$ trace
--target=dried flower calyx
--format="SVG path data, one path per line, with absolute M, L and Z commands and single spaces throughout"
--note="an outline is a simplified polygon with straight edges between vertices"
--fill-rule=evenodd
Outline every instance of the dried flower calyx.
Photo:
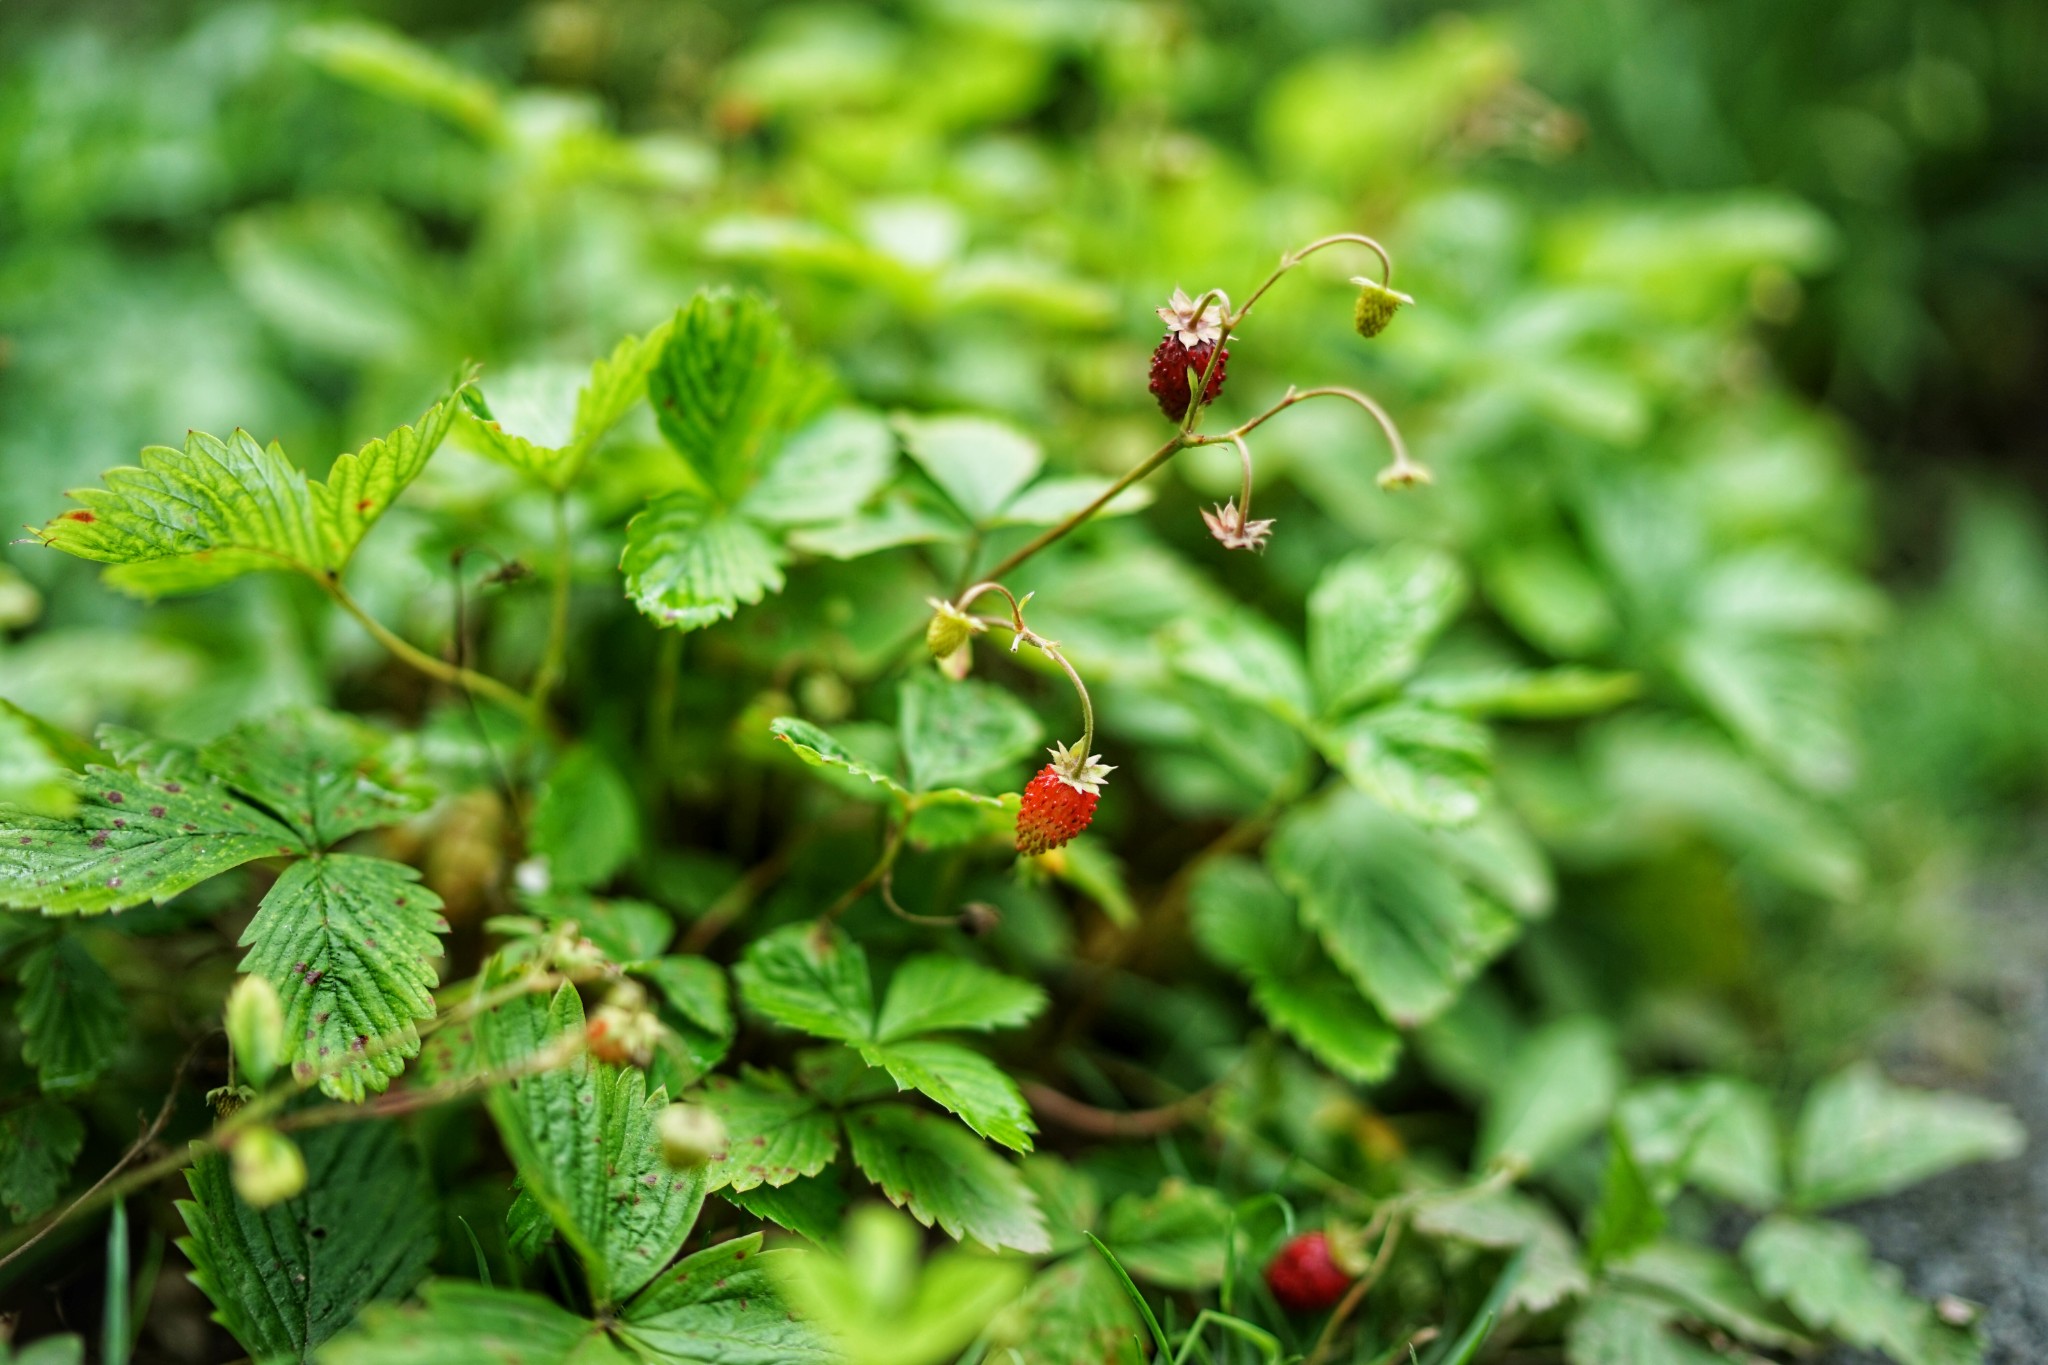
M 1262 551 L 1276 519 L 1248 519 L 1233 497 L 1224 504 L 1217 507 L 1212 511 L 1204 510 L 1201 515 L 1212 536 L 1226 548 Z

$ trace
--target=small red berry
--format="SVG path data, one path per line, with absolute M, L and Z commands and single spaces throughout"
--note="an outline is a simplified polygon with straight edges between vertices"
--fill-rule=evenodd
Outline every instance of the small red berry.
M 1282 1247 L 1266 1268 L 1265 1278 L 1276 1299 L 1290 1311 L 1306 1313 L 1327 1310 L 1335 1305 L 1353 1283 L 1353 1277 L 1335 1262 L 1327 1235 L 1318 1231 L 1295 1236 Z
M 1017 822 L 1015 846 L 1020 855 L 1035 856 L 1065 845 L 1089 826 L 1098 803 L 1102 781 L 1112 769 L 1077 746 L 1061 745 L 1052 747 L 1053 762 L 1045 766 L 1027 786 L 1023 793 Z
M 1170 333 L 1163 338 L 1152 357 L 1148 388 L 1157 400 L 1162 411 L 1171 421 L 1180 422 L 1187 413 L 1193 384 L 1199 381 L 1213 353 L 1217 359 L 1200 400 L 1205 406 L 1219 395 L 1226 376 L 1228 351 L 1226 347 L 1219 353 L 1213 344 L 1203 341 L 1191 349 Z

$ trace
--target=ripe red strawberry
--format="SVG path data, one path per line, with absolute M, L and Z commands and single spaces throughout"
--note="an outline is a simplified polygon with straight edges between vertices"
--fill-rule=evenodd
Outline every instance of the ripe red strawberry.
M 1193 384 L 1198 382 L 1213 353 L 1217 361 L 1200 400 L 1205 406 L 1217 397 L 1225 380 L 1228 354 L 1227 347 L 1217 354 L 1217 348 L 1209 342 L 1202 342 L 1190 349 L 1174 334 L 1169 333 L 1162 340 L 1152 356 L 1148 388 L 1157 400 L 1162 411 L 1171 421 L 1180 422 L 1187 413 Z
M 1033 778 L 1023 793 L 1016 829 L 1015 849 L 1024 856 L 1035 856 L 1065 845 L 1089 826 L 1098 803 L 1101 783 L 1112 769 L 1076 746 L 1055 745 L 1051 751 L 1054 759 Z
M 1326 1233 L 1317 1231 L 1295 1236 L 1283 1246 L 1266 1268 L 1265 1278 L 1277 1301 L 1290 1311 L 1306 1313 L 1327 1310 L 1338 1302 L 1353 1282 L 1353 1277 L 1336 1263 Z

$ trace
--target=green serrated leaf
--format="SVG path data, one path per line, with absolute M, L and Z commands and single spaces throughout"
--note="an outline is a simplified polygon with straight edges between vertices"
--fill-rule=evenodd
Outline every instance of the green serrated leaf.
M 874 1035 L 877 1041 L 888 1043 L 925 1033 L 965 1029 L 982 1031 L 1020 1026 L 1042 1010 L 1048 998 L 1041 987 L 950 954 L 922 954 L 906 960 L 892 976 Z
M 1414 1227 L 1425 1235 L 1495 1249 L 1526 1248 L 1526 1260 L 1509 1296 L 1508 1306 L 1542 1314 L 1568 1299 L 1586 1294 L 1592 1287 L 1571 1232 L 1554 1213 L 1533 1198 L 1512 1190 L 1490 1190 L 1475 1194 L 1458 1194 L 1422 1203 L 1414 1217 Z
M 748 1070 L 739 1078 L 718 1076 L 707 1079 L 702 1101 L 724 1121 L 728 1146 L 706 1169 L 706 1190 L 741 1193 L 762 1185 L 780 1187 L 823 1170 L 837 1156 L 839 1141 L 838 1119 L 811 1096 L 797 1091 L 779 1075 Z
M 797 358 L 781 320 L 770 306 L 751 296 L 701 292 L 676 316 L 668 339 L 648 377 L 648 392 L 662 433 L 690 467 L 715 506 L 735 509 L 787 435 L 815 414 L 830 388 L 824 373 Z
M 718 1196 L 752 1216 L 789 1230 L 825 1248 L 835 1244 L 846 1213 L 847 1197 L 837 1178 L 829 1176 L 801 1179 L 779 1188 L 765 1184 L 743 1191 L 727 1187 Z
M 482 454 L 530 476 L 558 494 L 574 486 L 595 447 L 646 393 L 647 374 L 666 345 L 673 323 L 665 322 L 643 336 L 627 336 L 585 373 L 569 366 L 540 366 L 507 372 L 487 385 L 491 403 L 489 418 L 466 413 L 463 421 Z
M 39 1086 L 44 1093 L 66 1093 L 88 1087 L 104 1072 L 127 1037 L 128 1011 L 115 983 L 74 934 L 63 934 L 32 952 L 23 962 L 19 974 L 20 994 L 15 1003 L 15 1015 L 22 1032 L 22 1059 L 37 1069 Z
M 546 857 L 550 884 L 558 888 L 591 888 L 609 881 L 639 851 L 639 812 L 630 786 L 600 751 L 586 744 L 569 748 L 543 785 L 531 818 L 528 842 L 533 853 Z
M 1014 1167 L 953 1121 L 890 1103 L 864 1105 L 846 1116 L 846 1130 L 854 1161 L 894 1204 L 907 1209 L 924 1226 L 936 1224 L 954 1238 L 970 1237 L 991 1249 L 1011 1248 L 1028 1254 L 1044 1254 L 1051 1243 L 1034 1198 Z
M 779 929 L 752 943 L 733 972 L 748 1008 L 779 1024 L 817 1036 L 855 1043 L 873 1037 L 874 1015 L 871 980 L 865 951 L 836 927 L 805 923 Z
M 961 415 L 921 418 L 904 415 L 895 420 L 909 456 L 976 526 L 989 526 L 1040 468 L 1044 457 L 1035 441 L 1007 424 L 989 418 Z
M 197 764 L 235 792 L 288 822 L 311 849 L 327 848 L 354 833 L 397 823 L 427 808 L 431 796 L 409 783 L 391 764 L 385 739 L 367 726 L 331 712 L 300 708 L 239 726 L 197 751 Z
M 624 1365 L 634 1358 L 608 1340 L 599 1326 L 539 1295 L 459 1280 L 434 1279 L 421 1286 L 419 1304 L 402 1308 L 374 1305 L 364 1312 L 356 1329 L 334 1339 L 319 1355 L 323 1365 L 475 1365 L 484 1359 L 499 1365 Z
M 931 669 L 913 671 L 899 689 L 899 734 L 912 788 L 921 791 L 969 782 L 1020 761 L 1036 747 L 1044 733 L 1038 717 L 1009 692 L 971 679 L 952 683 Z
M 108 565 L 107 582 L 146 597 L 203 590 L 253 571 L 297 571 L 319 580 L 341 573 L 366 532 L 421 470 L 445 435 L 460 403 L 460 388 L 417 421 L 336 460 L 327 482 L 311 481 L 274 443 L 266 448 L 238 429 L 227 442 L 193 431 L 182 451 L 160 446 L 144 449 L 139 467 L 116 468 L 104 476 L 106 487 L 73 492 L 82 506 L 52 519 L 37 535 L 45 545 Z
M 1403 702 L 1375 709 L 1340 724 L 1328 737 L 1323 746 L 1330 761 L 1355 786 L 1399 814 L 1428 825 L 1457 826 L 1469 824 L 1481 814 L 1490 791 L 1491 739 L 1484 727 L 1451 713 Z
M 1439 550 L 1412 542 L 1355 555 L 1330 568 L 1319 580 L 1309 598 L 1308 656 L 1316 692 L 1324 714 L 1336 714 L 1391 691 L 1418 668 L 1431 643 L 1463 606 L 1468 592 L 1466 576 L 1456 561 Z
M 68 1181 L 70 1169 L 84 1143 L 84 1124 L 70 1108 L 50 1100 L 38 1100 L 0 1113 L 0 1205 L 5 1205 L 12 1220 L 19 1224 L 39 1216 L 51 1208 Z
M 155 900 L 160 903 L 210 877 L 257 858 L 307 852 L 301 835 L 207 775 L 164 776 L 164 770 L 145 767 L 131 774 L 95 765 L 70 780 L 79 802 L 70 818 L 37 816 L 0 808 L 0 904 L 54 913 L 99 913 Z
M 370 1301 L 402 1297 L 425 1273 L 435 1252 L 440 1213 L 422 1165 L 396 1125 L 364 1122 L 311 1129 L 298 1139 L 309 1174 L 304 1193 L 260 1211 L 245 1204 L 233 1190 L 226 1156 L 202 1150 L 186 1175 L 194 1198 L 178 1204 L 190 1234 L 178 1243 L 194 1265 L 193 1280 L 215 1306 L 215 1317 L 254 1358 L 312 1361 L 315 1350 L 349 1323 Z
M 579 1043 L 586 1023 L 575 988 L 565 984 L 548 1003 L 534 995 L 522 996 L 478 1018 L 480 1048 L 493 1069 L 534 1065 L 553 1048 L 567 1054 L 530 1075 L 494 1086 L 486 1101 L 526 1192 L 543 1208 L 582 1261 L 594 1301 L 602 1306 L 619 1301 L 648 1282 L 675 1254 L 695 1220 L 705 1194 L 704 1172 L 673 1170 L 663 1161 L 653 1117 L 666 1098 L 647 1095 L 643 1073 L 593 1061 Z
M 896 464 L 896 440 L 882 417 L 863 409 L 847 408 L 830 413 L 795 434 L 773 456 L 759 482 L 746 493 L 740 505 L 742 513 L 769 526 L 801 526 L 840 522 L 854 515 L 885 483 Z
M 1666 1240 L 1649 1246 L 1608 1268 L 1610 1276 L 1633 1287 L 1664 1297 L 1693 1317 L 1766 1349 L 1799 1350 L 1809 1345 L 1780 1312 L 1760 1296 L 1736 1259 L 1702 1246 Z
M 433 1015 L 440 933 L 447 932 L 439 896 L 420 883 L 416 871 L 385 859 L 329 853 L 292 864 L 266 894 L 238 943 L 248 949 L 239 970 L 264 975 L 277 989 L 284 1005 L 293 1074 L 302 1079 L 319 1075 L 321 1089 L 335 1098 L 353 1101 L 385 1088 L 419 1049 L 416 1023 Z
M 761 1236 L 757 1233 L 728 1240 L 693 1254 L 670 1268 L 626 1305 L 615 1332 L 646 1360 L 686 1365 L 822 1365 L 838 1358 L 816 1331 L 789 1311 L 780 1294 L 780 1265 L 805 1254 L 792 1250 L 761 1252 Z
M 1467 889 L 1442 863 L 1424 833 L 1358 792 L 1340 789 L 1293 811 L 1268 845 L 1267 860 L 1275 880 L 1297 898 L 1303 920 L 1317 931 L 1332 958 L 1387 1018 L 1404 1028 L 1429 1020 L 1450 1004 L 1460 989 L 1517 931 L 1513 917 L 1492 901 Z
M 1981 1352 L 1966 1332 L 1941 1324 L 1929 1306 L 1907 1295 L 1898 1269 L 1870 1257 L 1867 1241 L 1858 1231 L 1844 1225 L 1778 1215 L 1759 1223 L 1744 1240 L 1740 1257 L 1763 1293 L 1782 1300 L 1810 1328 L 1831 1333 L 1854 1345 L 1883 1350 L 1902 1365 L 1952 1365 L 1981 1359 Z
M 1036 1127 L 1016 1083 L 987 1057 L 956 1044 L 932 1040 L 913 1040 L 890 1043 L 863 1044 L 858 1050 L 870 1066 L 884 1068 L 900 1087 L 919 1091 L 962 1119 L 974 1132 L 1019 1152 L 1030 1152 Z
M 786 552 L 754 523 L 717 506 L 693 489 L 658 496 L 630 520 L 620 563 L 628 595 L 638 609 L 659 622 L 685 631 L 698 629 L 732 617 L 741 605 L 752 605 L 783 589 Z
M 997 1322 L 993 1340 L 1002 1351 L 993 1358 L 1025 1365 L 1144 1365 L 1143 1327 L 1114 1273 L 1094 1252 L 1085 1250 L 1047 1266 Z
M 1677 1310 L 1663 1301 L 1604 1287 L 1590 1297 L 1570 1327 L 1565 1347 L 1568 1365 L 1716 1365 L 1726 1359 L 1670 1329 Z
M 1181 618 L 1160 635 L 1163 652 L 1177 673 L 1214 687 L 1234 699 L 1251 704 L 1295 727 L 1307 727 L 1314 708 L 1311 687 L 1301 654 L 1294 640 L 1264 617 L 1246 607 L 1203 618 Z
M 1814 1087 L 1801 1115 L 1793 1146 L 1793 1190 L 1801 1206 L 1821 1208 L 1893 1192 L 1958 1165 L 2012 1157 L 2025 1146 L 2025 1128 L 2005 1106 L 1962 1095 L 1906 1089 L 1890 1085 L 1871 1063 L 1859 1063 Z
M 910 792 L 892 777 L 858 758 L 826 731 L 805 721 L 790 717 L 778 717 L 770 723 L 770 733 L 786 745 L 804 762 L 814 767 L 834 768 L 866 781 L 899 798 L 908 798 Z

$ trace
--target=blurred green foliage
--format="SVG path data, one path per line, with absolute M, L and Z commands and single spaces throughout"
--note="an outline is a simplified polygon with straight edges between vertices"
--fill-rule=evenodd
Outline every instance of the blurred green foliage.
M 1902 1000 L 1985 967 L 1962 902 L 1976 860 L 2016 848 L 2048 760 L 2048 549 L 2028 498 L 2048 353 L 2048 12 L 2027 3 L 1508 3 L 1475 8 L 1292 1 L 933 0 L 876 6 L 553 0 L 536 5 L 14 4 L 0 16 L 0 512 L 39 526 L 72 488 L 189 428 L 278 438 L 308 471 L 419 414 L 474 359 L 490 415 L 527 435 L 625 334 L 650 335 L 704 284 L 763 294 L 876 433 L 887 411 L 916 468 L 874 465 L 856 516 L 774 532 L 783 591 L 698 636 L 656 636 L 617 574 L 629 517 L 693 477 L 644 408 L 579 450 L 567 517 L 576 627 L 559 709 L 590 747 L 523 755 L 506 774 L 464 710 L 401 672 L 309 585 L 266 575 L 148 609 L 102 590 L 86 565 L 23 546 L 0 569 L 0 789 L 53 817 L 71 800 L 59 738 L 111 720 L 195 743 L 288 705 L 343 706 L 402 723 L 444 791 L 430 819 L 384 848 L 425 871 L 473 959 L 480 916 L 505 907 L 520 830 L 496 789 L 541 778 L 626 814 L 568 836 L 619 921 L 700 922 L 800 824 L 821 830 L 747 928 L 815 913 L 872 853 L 783 766 L 767 721 L 799 714 L 883 770 L 895 761 L 896 653 L 958 574 L 1024 539 L 1025 511 L 967 532 L 928 444 L 989 418 L 1044 504 L 1128 467 L 1163 437 L 1142 381 L 1158 303 L 1174 285 L 1248 291 L 1283 249 L 1333 230 L 1379 234 L 1418 304 L 1368 347 L 1350 331 L 1345 260 L 1319 256 L 1278 289 L 1233 347 L 1217 428 L 1298 383 L 1356 383 L 1392 409 L 1434 486 L 1383 493 L 1381 436 L 1344 405 L 1304 405 L 1253 436 L 1268 554 L 1223 555 L 1194 510 L 1238 488 L 1228 448 L 1184 451 L 1140 505 L 1020 571 L 1035 620 L 1087 673 L 1118 778 L 1091 839 L 1049 880 L 939 856 L 905 874 L 906 897 L 986 897 L 1006 914 L 992 961 L 1045 982 L 1077 1017 L 1006 1059 L 1113 1108 L 1223 1085 L 1219 1146 L 1075 1144 L 1021 1166 L 1042 1207 L 1074 1215 L 1019 1299 L 1012 1265 L 939 1258 L 916 1280 L 903 1230 L 872 1215 L 846 1235 L 889 1247 L 881 1289 L 835 1260 L 796 1280 L 872 1354 L 873 1322 L 940 1285 L 1014 1305 L 986 1339 L 1029 1354 L 1040 1319 L 1098 1344 L 1137 1322 L 1078 1233 L 1093 1227 L 1182 1330 L 1201 1308 L 1252 1316 L 1311 1350 L 1237 1259 L 1278 1240 L 1270 1187 L 1322 1222 L 1319 1169 L 1366 1196 L 1413 1195 L 1431 1256 L 1403 1255 L 1358 1320 L 1373 1344 L 1473 1309 L 1509 1246 L 1531 1246 L 1505 1301 L 1581 1362 L 1694 1358 L 1674 1319 L 1778 1347 L 1803 1327 L 1855 1339 L 1855 1312 L 1786 1291 L 1782 1259 L 1818 1245 L 1889 1315 L 1881 1346 L 1908 1361 L 1963 1348 L 1811 1213 L 1871 1174 L 1800 1171 L 1874 1112 L 1936 1151 L 1911 1173 L 2010 1149 L 2000 1116 L 1956 1109 L 1959 1139 L 1848 1061 L 1884 1037 Z M 464 629 L 480 669 L 523 680 L 545 663 L 550 603 L 509 564 L 553 563 L 552 495 L 467 423 L 386 519 L 349 581 L 369 613 L 434 650 Z M 111 1159 L 231 977 L 216 939 L 253 896 L 239 874 L 90 927 L 0 929 L 18 1002 L 60 965 L 131 999 L 64 1084 L 31 1034 L 0 1063 L 8 1093 L 87 1094 L 93 1155 Z M 1379 877 L 1354 836 L 1382 828 L 1326 766 L 1414 818 L 1457 826 L 1440 796 L 1400 806 L 1371 756 L 1411 741 L 1482 823 L 1413 836 L 1489 900 L 1419 997 L 1337 950 L 1331 889 Z M 1332 696 L 1317 632 L 1333 564 L 1371 583 L 1397 541 L 1443 552 L 1445 608 L 1377 698 Z M 443 1237 L 443 1273 L 516 1261 L 495 1194 L 452 1124 L 423 1142 L 485 1238 Z M 1735 1260 L 1699 1262 L 1711 1196 L 1776 1214 Z M 1368 733 L 1353 711 L 1392 704 L 1475 722 L 1450 741 Z M 1425 1201 L 1495 1157 L 1539 1173 L 1538 1191 Z M 1264 858 L 1210 863 L 1192 893 L 1193 943 L 1174 921 L 1192 860 L 1221 837 L 1248 852 L 1280 817 Z M 920 850 L 987 840 L 966 806 L 917 810 Z M 1057 676 L 988 664 L 989 675 L 1064 718 Z M 53 1098 L 0 1116 L 82 1143 Z M 757 1198 L 745 1210 L 815 1232 L 838 1217 Z M 879 913 L 858 922 L 890 961 L 918 941 Z M 1324 942 L 1274 957 L 1296 905 Z M 966 1340 L 934 1299 L 931 1359 Z M 1792 1308 L 1729 1308 L 1727 1276 Z M 149 954 L 190 955 L 167 982 Z

